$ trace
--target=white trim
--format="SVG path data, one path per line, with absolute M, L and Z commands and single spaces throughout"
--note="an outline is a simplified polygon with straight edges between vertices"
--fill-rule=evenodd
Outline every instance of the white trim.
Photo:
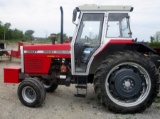
M 9 51 L 11 50 L 5 49 L 0 49 L 0 51 Z
M 105 34 L 104 36 L 106 29 L 106 24 L 107 26 L 106 22 L 108 19 L 107 15 L 108 17 L 107 13 L 104 13 L 104 18 L 103 22 L 102 31 L 101 40 L 100 38 L 101 42 L 98 48 L 97 49 L 92 55 L 88 63 L 86 71 L 86 75 L 88 75 L 90 70 L 91 65 L 94 59 L 95 54 L 97 54 L 97 51 L 98 53 L 101 48 L 102 48 L 104 39 L 105 38 Z
M 121 39 L 126 40 L 131 39 L 133 38 L 107 38 L 106 35 L 107 30 L 108 16 L 109 13 L 128 13 L 129 15 L 129 12 L 125 11 L 111 11 L 105 12 L 107 11 L 103 12 L 105 11 L 83 11 L 82 13 L 81 11 L 81 16 L 79 21 L 78 28 L 77 26 L 71 43 L 71 69 L 72 75 L 88 75 L 89 73 L 92 62 L 94 60 L 94 56 L 101 51 L 108 42 L 112 39 Z M 74 48 L 75 42 L 77 35 L 81 20 L 84 13 L 104 13 L 103 29 L 102 30 L 101 43 L 97 50 L 93 53 L 88 63 L 87 67 L 86 72 L 82 73 L 78 72 L 75 72 L 75 61 Z
M 78 8 L 82 11 L 128 11 L 128 12 L 132 10 L 132 6 L 123 6 L 113 5 L 115 6 L 111 5 L 113 6 L 109 5 L 111 6 L 107 5 L 101 5 L 89 4 L 85 4 L 87 5 L 78 6 Z
M 81 20 L 84 13 L 103 13 L 104 14 L 104 18 L 103 22 L 102 31 L 101 40 L 100 38 L 101 42 L 98 48 L 92 55 L 90 59 L 90 60 L 87 65 L 86 72 L 80 73 L 82 72 L 76 72 L 75 69 L 75 63 L 74 48 L 75 42 L 77 35 L 78 30 L 80 25 L 80 23 L 78 25 L 78 29 L 77 27 L 76 34 L 75 32 L 73 39 L 74 37 L 74 41 L 72 38 L 71 48 L 71 52 L 72 50 L 71 55 L 71 65 L 72 75 L 88 75 L 89 74 L 89 70 L 92 62 L 94 58 L 94 55 L 101 46 L 102 45 L 102 41 L 104 37 L 103 33 L 104 35 L 104 29 L 105 31 L 104 27 L 105 23 L 106 14 L 107 13 L 98 11 L 96 12 L 85 12 L 81 13 L 81 15 L 80 22 Z
M 34 54 L 32 53 L 39 54 L 70 54 L 70 50 L 24 50 L 24 54 Z
M 4 45 L 4 49 L 8 48 L 7 47 L 5 42 Z
M 81 15 L 78 22 L 78 27 L 77 25 L 74 33 L 71 44 L 71 71 L 72 75 L 75 75 L 75 59 L 74 50 L 74 46 L 77 35 L 81 21 L 83 15 L 82 11 L 81 14 L 79 15 Z
M 21 59 L 21 72 L 24 73 L 24 57 L 23 46 L 20 46 Z

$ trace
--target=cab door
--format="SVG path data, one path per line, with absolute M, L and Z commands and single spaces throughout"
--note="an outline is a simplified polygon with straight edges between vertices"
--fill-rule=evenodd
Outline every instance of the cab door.
M 103 25 L 104 15 L 103 13 L 83 13 L 80 24 L 78 30 L 76 38 L 74 44 L 73 43 L 74 47 L 72 48 L 74 48 L 73 52 L 72 52 L 74 56 L 71 57 L 73 58 L 72 61 L 73 64 L 71 68 L 75 70 L 71 70 L 76 74 L 86 74 L 86 70 L 87 70 L 88 63 L 91 57 L 96 50 L 100 45 L 102 34 L 102 29 Z

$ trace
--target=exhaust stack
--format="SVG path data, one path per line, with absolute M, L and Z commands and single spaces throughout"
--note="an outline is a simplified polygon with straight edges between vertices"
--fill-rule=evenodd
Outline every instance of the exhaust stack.
M 61 37 L 60 35 L 61 45 L 63 42 L 63 10 L 62 6 L 60 6 L 61 16 Z

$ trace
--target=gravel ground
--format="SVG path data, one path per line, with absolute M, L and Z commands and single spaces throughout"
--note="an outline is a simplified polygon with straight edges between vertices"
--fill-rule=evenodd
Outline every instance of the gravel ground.
M 82 98 L 74 97 L 74 95 L 76 92 L 75 85 L 71 85 L 70 87 L 60 86 L 58 88 L 54 93 L 47 93 L 45 101 L 42 106 L 43 107 L 34 108 L 30 108 L 25 106 L 21 104 L 17 96 L 17 84 L 4 84 L 3 81 L 3 68 L 7 66 L 16 65 L 20 65 L 20 59 L 15 59 L 14 57 L 11 64 L 6 57 L 1 58 L 0 56 L 0 119 L 54 119 L 106 119 L 159 119 L 160 113 L 160 103 L 153 103 L 151 107 L 147 109 L 142 113 L 134 114 L 115 114 L 104 108 L 98 101 L 94 92 L 92 83 L 91 85 L 90 83 L 88 87 L 88 94 L 86 98 Z M 14 48 L 17 46 L 11 45 L 9 45 L 10 48 Z

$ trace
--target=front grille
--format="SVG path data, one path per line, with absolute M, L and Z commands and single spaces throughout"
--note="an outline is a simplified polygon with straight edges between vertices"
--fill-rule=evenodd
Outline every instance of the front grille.
M 43 67 L 42 68 L 43 64 L 43 61 L 40 59 L 26 59 L 25 63 L 26 65 L 25 66 L 26 72 L 34 72 L 32 73 L 36 72 L 37 72 L 37 73 L 42 71 Z

